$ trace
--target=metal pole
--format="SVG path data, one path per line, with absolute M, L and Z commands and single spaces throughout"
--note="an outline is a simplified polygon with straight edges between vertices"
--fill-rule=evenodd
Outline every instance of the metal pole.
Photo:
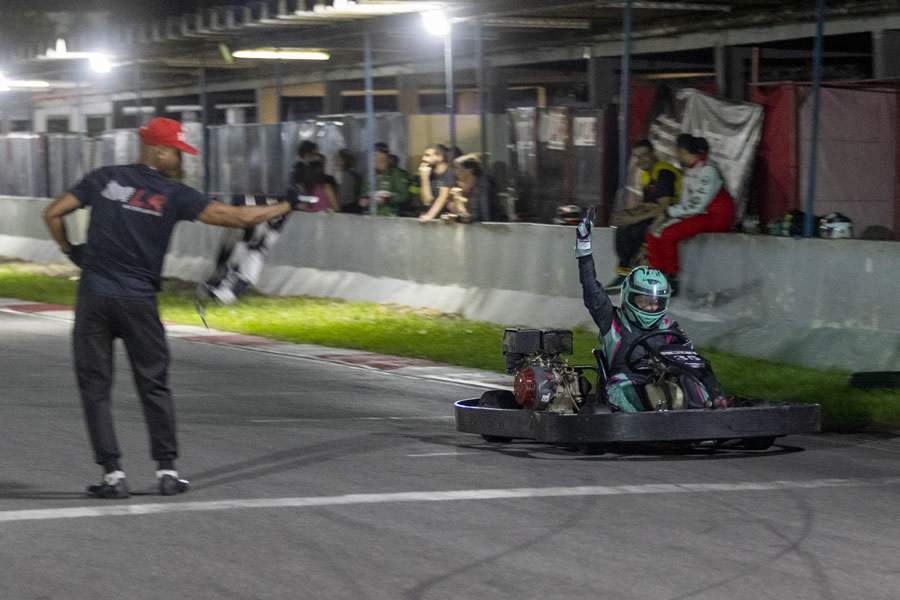
M 281 61 L 275 61 L 274 69 L 275 71 L 275 100 L 276 104 L 277 140 L 277 186 L 285 186 L 285 170 L 284 141 L 282 106 L 283 82 L 282 64 Z M 295 182 L 289 182 L 287 185 L 293 184 Z M 276 193 L 280 193 L 279 189 Z
M 141 127 L 143 124 L 142 99 L 142 84 L 140 63 L 135 63 L 136 93 L 135 92 L 136 112 L 136 121 L 137 127 Z
M 479 101 L 480 135 L 480 150 L 483 160 L 487 160 L 487 133 L 486 110 L 486 96 L 485 71 L 483 47 L 483 25 L 479 22 L 476 26 L 476 44 L 475 48 L 476 54 L 476 73 Z
M 83 80 L 80 74 L 76 82 L 77 88 L 76 101 L 77 99 L 76 116 L 77 114 L 74 130 L 75 134 L 79 134 L 86 131 L 83 103 Z M 79 135 L 77 141 L 77 159 L 78 163 L 76 168 L 77 176 L 79 179 L 85 174 L 83 149 L 84 145 L 81 135 Z
M 623 51 L 621 65 L 619 115 L 619 162 L 618 187 L 621 197 L 624 198 L 624 191 L 627 186 L 628 164 L 628 133 L 629 117 L 630 89 L 631 50 L 632 20 L 632 0 L 626 0 L 624 5 L 623 24 Z
M 820 95 L 822 72 L 823 46 L 824 36 L 824 21 L 826 0 L 817 0 L 816 9 L 816 33 L 814 49 L 813 78 L 813 103 L 812 126 L 809 151 L 808 182 L 803 232 L 805 238 L 813 237 L 813 216 L 815 200 L 817 167 L 817 148 L 820 114 Z
M 84 130 L 83 124 L 84 120 L 83 99 L 83 81 L 81 77 L 79 77 L 76 82 L 77 87 L 76 100 L 76 113 L 75 126 L 72 128 L 74 132 L 78 133 Z
M 203 135 L 203 147 L 202 151 L 203 159 L 203 189 L 204 195 L 209 196 L 211 184 L 210 177 L 210 158 L 209 153 L 210 145 L 209 132 L 208 128 L 209 124 L 209 119 L 207 89 L 206 72 L 205 68 L 200 68 L 199 73 L 200 101 L 201 105 L 201 120 Z
M 445 38 L 445 74 L 446 96 L 446 109 L 448 113 L 449 123 L 449 142 L 451 157 L 456 146 L 456 125 L 455 102 L 454 70 L 453 59 L 453 27 L 451 26 Z
M 365 33 L 365 92 L 366 124 L 367 138 L 366 142 L 367 148 L 367 172 L 369 196 L 369 207 L 371 215 L 377 215 L 377 203 L 375 198 L 376 184 L 375 161 L 374 157 L 375 131 L 374 99 L 373 94 L 374 89 L 372 64 L 373 60 L 372 54 L 371 33 Z

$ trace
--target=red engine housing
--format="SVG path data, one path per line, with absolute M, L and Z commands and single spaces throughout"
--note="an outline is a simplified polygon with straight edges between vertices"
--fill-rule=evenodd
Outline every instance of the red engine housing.
M 517 403 L 524 407 L 529 408 L 533 407 L 535 401 L 537 396 L 537 384 L 535 371 L 530 366 L 517 372 L 514 382 L 514 395 Z

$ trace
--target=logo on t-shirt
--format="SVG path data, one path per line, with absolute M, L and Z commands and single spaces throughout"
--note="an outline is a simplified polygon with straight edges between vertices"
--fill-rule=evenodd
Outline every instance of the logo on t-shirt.
M 136 188 L 119 185 L 115 180 L 110 180 L 107 184 L 105 188 L 101 193 L 102 196 L 110 200 L 126 203 L 130 197 L 134 194 Z
M 168 200 L 166 196 L 161 194 L 151 194 L 145 190 L 127 186 L 123 186 L 114 180 L 110 180 L 107 185 L 101 193 L 102 196 L 110 200 L 122 203 L 123 208 L 139 212 L 156 216 L 161 216 L 164 207 Z

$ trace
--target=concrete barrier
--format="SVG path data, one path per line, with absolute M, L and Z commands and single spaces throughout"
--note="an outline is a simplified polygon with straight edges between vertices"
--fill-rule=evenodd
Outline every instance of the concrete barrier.
M 269 259 L 258 286 L 265 294 L 307 295 L 428 307 L 490 322 L 560 327 L 593 326 L 582 304 L 570 227 L 525 223 L 469 225 L 420 224 L 416 220 L 348 215 L 293 213 Z M 733 234 L 702 235 L 682 245 L 684 294 L 672 302 L 672 313 L 699 344 L 744 354 L 815 367 L 854 370 L 900 370 L 900 311 L 896 310 L 900 276 L 900 243 L 851 240 L 802 240 Z M 47 200 L 0 198 L 0 207 L 8 217 L 0 227 L 0 254 L 45 262 L 64 259 L 45 233 L 39 214 Z M 198 281 L 210 274 L 217 251 L 228 232 L 197 223 L 179 223 L 163 270 L 166 276 Z M 600 228 L 594 233 L 595 259 L 602 279 L 612 277 L 615 261 L 612 229 Z M 83 229 L 86 219 L 81 214 L 71 227 Z

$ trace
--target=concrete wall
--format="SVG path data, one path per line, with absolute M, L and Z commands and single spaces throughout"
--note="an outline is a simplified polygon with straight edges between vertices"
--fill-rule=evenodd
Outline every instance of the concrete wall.
M 282 240 L 273 250 L 258 286 L 264 293 L 321 296 L 429 307 L 496 323 L 567 327 L 591 324 L 581 301 L 571 228 L 540 224 L 422 225 L 415 220 L 332 214 L 292 214 Z M 797 364 L 853 370 L 900 370 L 900 311 L 896 311 L 900 265 L 900 243 L 847 240 L 802 240 L 733 234 L 702 235 L 682 246 L 684 294 L 672 302 L 672 314 L 699 343 L 725 350 Z M 0 224 L 0 255 L 45 261 L 64 259 L 44 233 L 39 214 L 47 200 L 0 198 L 0 208 L 7 217 Z M 209 275 L 216 251 L 228 232 L 196 223 L 179 224 L 165 266 L 165 275 L 197 281 Z M 601 279 L 611 278 L 615 261 L 612 229 L 598 229 L 594 235 L 595 258 Z

